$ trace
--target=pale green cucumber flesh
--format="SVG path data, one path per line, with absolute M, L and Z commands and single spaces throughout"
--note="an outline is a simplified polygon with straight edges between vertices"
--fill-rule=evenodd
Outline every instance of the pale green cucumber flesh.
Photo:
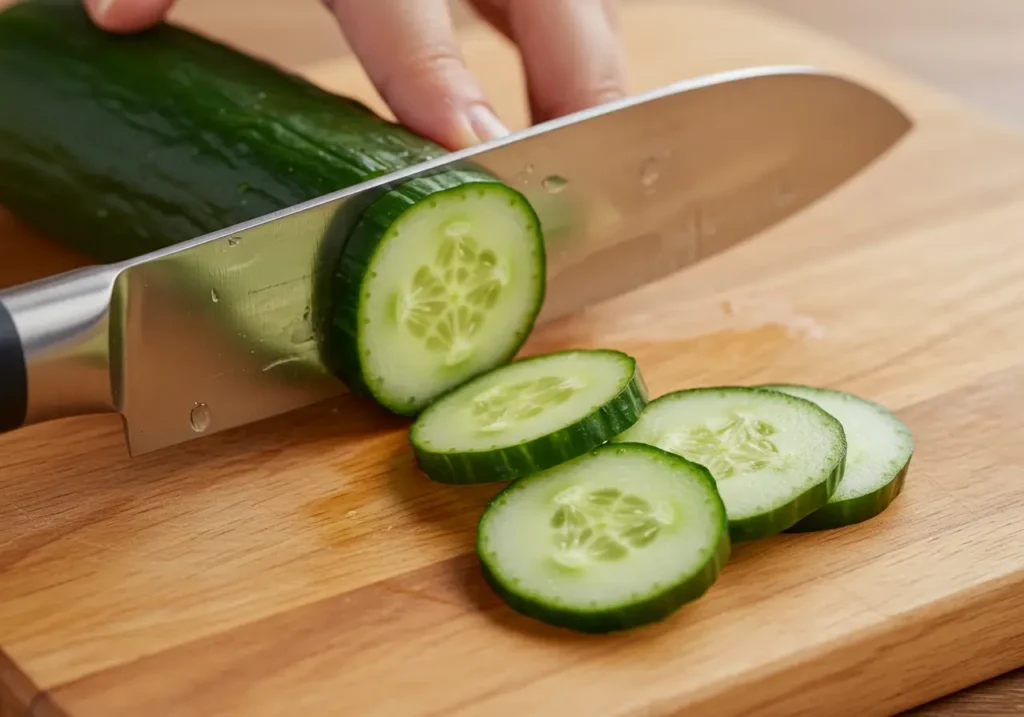
M 731 538 L 735 542 L 758 539 L 781 532 L 826 504 L 843 474 L 847 442 L 840 422 L 810 401 L 785 394 L 742 387 L 713 387 L 675 391 L 651 401 L 638 421 L 614 441 L 649 443 L 707 467 L 714 477 L 728 513 Z
M 841 527 L 865 521 L 884 511 L 901 493 L 907 471 L 914 452 L 914 440 L 907 425 L 883 405 L 844 391 L 794 384 L 774 384 L 758 387 L 782 392 L 812 401 L 838 419 L 844 428 L 848 443 L 845 474 L 826 505 L 789 528 L 789 532 L 803 532 Z
M 367 208 L 343 250 L 336 274 L 327 354 L 329 364 L 345 383 L 398 414 L 415 415 L 437 398 L 466 381 L 510 360 L 528 337 L 543 302 L 545 290 L 545 254 L 539 220 L 522 194 L 499 182 L 479 178 L 461 171 L 432 178 L 411 180 Z
M 588 452 L 634 424 L 647 402 L 647 390 L 635 359 L 621 352 L 601 349 L 581 349 L 544 354 L 517 360 L 482 374 L 440 398 L 421 413 L 410 429 L 410 438 L 419 466 L 432 480 L 449 483 L 482 483 L 515 479 L 548 468 Z
M 631 628 L 665 618 L 684 604 L 702 596 L 712 585 L 730 556 L 730 546 L 724 506 L 707 469 L 679 457 L 643 444 L 606 444 L 582 456 L 512 483 L 492 500 L 479 520 L 477 550 L 487 581 L 514 610 L 549 624 L 586 632 L 605 632 Z

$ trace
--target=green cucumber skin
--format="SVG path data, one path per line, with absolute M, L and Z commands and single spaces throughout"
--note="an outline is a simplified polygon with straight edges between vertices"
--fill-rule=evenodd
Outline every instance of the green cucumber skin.
M 901 494 L 910 465 L 910 460 L 891 481 L 876 491 L 857 498 L 828 504 L 807 516 L 786 530 L 789 533 L 802 533 L 836 529 L 864 522 L 880 514 Z
M 534 288 L 536 302 L 524 325 L 517 327 L 518 336 L 510 350 L 501 360 L 502 365 L 512 359 L 529 337 L 543 304 L 546 292 L 546 257 L 540 221 L 532 207 L 520 193 L 486 174 L 471 170 L 451 170 L 433 175 L 413 178 L 376 199 L 363 213 L 347 239 L 331 279 L 327 315 L 330 319 L 322 340 L 321 357 L 325 364 L 354 393 L 373 400 L 398 415 L 417 416 L 426 406 L 414 404 L 400 404 L 388 401 L 373 391 L 361 357 L 361 313 L 369 276 L 368 269 L 390 226 L 406 212 L 423 201 L 443 201 L 447 193 L 471 191 L 475 184 L 506 192 L 530 220 L 538 265 L 537 279 Z M 470 380 L 476 376 L 468 376 L 463 382 Z
M 712 587 L 731 556 L 731 545 L 725 508 L 719 497 L 717 503 L 720 526 L 720 539 L 715 549 L 697 573 L 681 583 L 670 586 L 645 600 L 616 608 L 587 612 L 566 608 L 539 600 L 532 600 L 506 589 L 496 577 L 496 567 L 487 562 L 480 528 L 487 518 L 487 509 L 503 500 L 512 491 L 522 489 L 531 478 L 527 477 L 512 483 L 492 498 L 478 522 L 478 535 L 476 548 L 485 581 L 506 604 L 518 613 L 554 626 L 585 633 L 600 634 L 632 629 L 663 620 L 684 605 L 701 597 Z M 647 451 L 654 457 L 685 462 L 691 470 L 696 470 L 711 489 L 713 496 L 718 496 L 715 481 L 707 469 L 686 459 L 646 444 L 624 442 L 616 444 L 605 444 L 589 452 L 592 456 L 624 446 Z
M 890 482 L 876 490 L 857 498 L 845 500 L 834 503 L 830 502 L 786 529 L 786 533 L 802 533 L 836 529 L 864 522 L 880 514 L 901 494 L 914 452 L 912 450 L 906 462 Z M 798 388 L 808 388 L 800 384 L 764 384 L 755 387 L 764 390 L 784 389 L 790 386 Z M 873 404 L 886 413 L 890 413 L 886 407 L 858 396 L 861 401 Z M 816 390 L 830 390 L 811 386 Z
M 116 261 L 159 249 L 333 192 L 447 153 L 442 148 L 377 115 L 359 102 L 330 93 L 277 67 L 180 28 L 165 24 L 133 36 L 102 32 L 88 19 L 80 0 L 28 0 L 0 13 L 0 204 L 53 239 L 99 261 Z
M 825 480 L 812 487 L 782 507 L 765 514 L 729 521 L 730 537 L 734 543 L 749 542 L 767 538 L 786 531 L 799 522 L 824 507 L 840 483 L 845 472 L 847 444 L 845 434 L 839 421 L 811 401 L 786 394 L 790 398 L 794 399 L 807 405 L 826 416 L 839 427 L 839 433 L 842 438 L 841 457 L 836 466 L 828 475 Z M 742 386 L 737 389 L 744 390 Z
M 410 431 L 410 440 L 418 466 L 432 481 L 451 484 L 477 484 L 514 480 L 554 466 L 593 450 L 634 424 L 648 401 L 648 390 L 635 360 L 619 351 L 601 350 L 627 358 L 634 363 L 633 379 L 613 399 L 579 421 L 556 432 L 516 446 L 483 451 L 448 453 L 437 453 L 421 449 L 417 444 L 415 424 Z M 570 351 L 518 360 L 526 362 Z
M 839 428 L 839 434 L 842 438 L 841 457 L 836 466 L 825 479 L 798 496 L 784 506 L 768 513 L 743 519 L 730 519 L 729 524 L 730 537 L 733 543 L 749 542 L 766 538 L 783 532 L 823 507 L 837 488 L 845 472 L 847 443 L 845 433 L 840 422 L 813 402 L 796 396 L 785 394 L 788 398 L 807 405 L 814 411 L 823 414 Z M 681 394 L 730 391 L 747 391 L 752 389 L 741 386 L 711 386 L 677 390 L 660 396 L 656 400 L 670 399 Z M 763 389 L 757 386 L 754 390 Z
M 823 508 L 841 481 L 845 468 L 845 455 L 837 466 L 829 475 L 825 481 L 814 486 L 783 507 L 766 514 L 739 520 L 730 521 L 730 535 L 733 541 L 737 543 L 758 540 L 788 531 L 795 525 Z

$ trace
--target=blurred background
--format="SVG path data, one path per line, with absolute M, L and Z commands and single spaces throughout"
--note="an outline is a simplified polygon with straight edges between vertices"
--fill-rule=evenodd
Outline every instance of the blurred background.
M 740 0 L 750 5 L 762 7 L 830 34 L 971 103 L 1014 123 L 1024 123 L 1024 84 L 1020 80 L 1024 65 L 1024 0 Z M 348 47 L 318 0 L 180 0 L 171 18 L 213 36 L 292 67 L 309 67 L 349 53 Z M 450 0 L 456 24 L 465 29 L 479 22 L 462 0 Z M 692 0 L 621 0 L 626 3 L 687 2 Z M 1 8 L 14 0 L 0 0 Z
M 743 0 L 748 4 L 766 8 L 840 38 L 907 72 L 1006 119 L 1024 124 L 1024 84 L 1020 80 L 1024 66 L 1024 0 Z M 181 0 L 172 18 L 292 66 L 305 66 L 338 57 L 349 50 L 318 0 Z M 453 16 L 462 28 L 479 22 L 460 0 L 452 0 Z M 622 0 L 628 3 L 659 2 L 680 3 L 690 0 Z

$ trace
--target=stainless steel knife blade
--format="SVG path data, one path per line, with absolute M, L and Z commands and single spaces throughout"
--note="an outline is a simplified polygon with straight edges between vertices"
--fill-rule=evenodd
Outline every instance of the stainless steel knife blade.
M 747 239 L 816 201 L 873 162 L 907 132 L 912 122 L 888 100 L 854 82 L 806 67 L 766 67 L 704 76 L 581 112 L 130 261 L 75 271 L 0 293 L 0 320 L 5 310 L 23 348 L 27 394 L 23 425 L 75 414 L 117 410 L 124 417 L 129 450 L 134 456 L 279 414 L 331 397 L 346 389 L 322 365 L 318 352 L 318 287 L 359 211 L 383 192 L 409 178 L 469 161 L 527 194 L 542 220 L 549 258 L 548 292 L 541 323 L 648 283 Z

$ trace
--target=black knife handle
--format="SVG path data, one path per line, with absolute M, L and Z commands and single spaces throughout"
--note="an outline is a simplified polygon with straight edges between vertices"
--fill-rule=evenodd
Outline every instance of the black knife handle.
M 28 393 L 26 363 L 21 338 L 10 312 L 0 300 L 0 432 L 10 431 L 23 426 L 26 417 Z

